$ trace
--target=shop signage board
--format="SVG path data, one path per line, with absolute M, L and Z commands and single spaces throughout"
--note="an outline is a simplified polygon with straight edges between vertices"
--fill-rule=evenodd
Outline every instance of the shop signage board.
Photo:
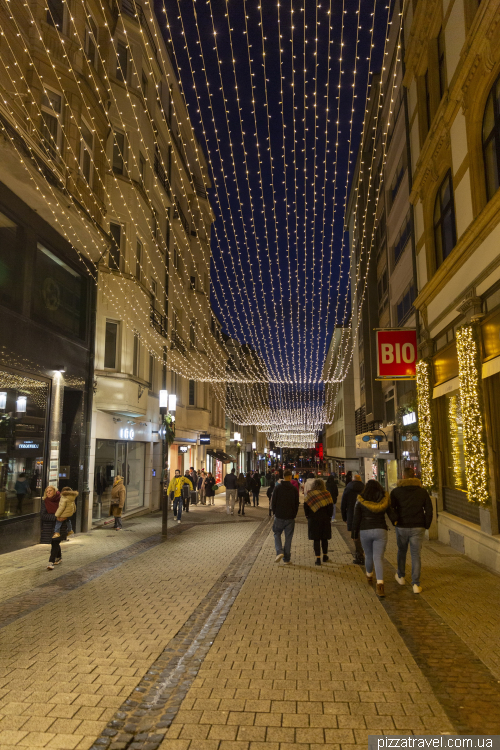
M 200 434 L 200 445 L 210 445 L 210 434 Z
M 187 445 L 179 445 L 178 448 L 178 454 L 186 454 L 188 451 L 189 446 Z
M 416 378 L 417 346 L 416 329 L 376 329 L 377 355 L 377 379 L 406 380 Z

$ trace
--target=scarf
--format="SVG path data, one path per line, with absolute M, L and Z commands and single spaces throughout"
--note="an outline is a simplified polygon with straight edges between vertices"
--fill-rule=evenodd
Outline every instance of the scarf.
M 305 502 L 315 514 L 320 508 L 333 503 L 332 497 L 328 491 L 314 490 L 310 490 L 307 494 Z
M 357 499 L 360 503 L 370 511 L 374 513 L 381 513 L 385 512 L 388 508 L 390 504 L 390 495 L 386 492 L 383 498 L 378 502 L 367 501 L 359 495 Z
M 47 513 L 51 514 L 55 514 L 59 506 L 60 494 L 58 490 L 51 498 L 45 496 L 44 500 L 45 506 Z

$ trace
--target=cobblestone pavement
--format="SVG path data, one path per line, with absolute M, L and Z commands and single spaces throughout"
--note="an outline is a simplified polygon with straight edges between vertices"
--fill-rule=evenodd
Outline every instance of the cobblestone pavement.
M 164 542 L 160 536 L 161 517 L 130 518 L 128 532 L 96 530 L 64 545 L 64 566 L 46 572 L 47 548 L 40 546 L 0 556 L 0 750 L 22 747 L 126 750 L 265 750 L 310 750 L 365 746 L 368 733 L 500 733 L 500 694 L 498 660 L 500 578 L 437 542 L 424 545 L 423 594 L 418 596 L 392 582 L 395 550 L 392 539 L 387 552 L 386 599 L 379 602 L 360 568 L 353 565 L 348 535 L 343 524 L 335 525 L 330 562 L 316 568 L 304 517 L 298 517 L 291 566 L 276 564 L 267 506 L 250 510 L 245 518 L 226 516 L 223 496 L 217 496 L 214 508 L 194 507 Z

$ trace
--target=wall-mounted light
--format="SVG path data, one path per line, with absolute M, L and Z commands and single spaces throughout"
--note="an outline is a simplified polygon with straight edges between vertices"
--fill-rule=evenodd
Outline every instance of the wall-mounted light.
M 27 397 L 25 396 L 18 396 L 17 400 L 16 401 L 16 411 L 19 413 L 24 413 L 26 412 L 27 404 Z
M 177 399 L 176 394 L 170 394 L 170 395 L 168 399 L 168 408 L 171 413 L 176 411 L 176 401 Z
M 55 368 L 53 369 L 57 372 L 63 373 L 66 372 L 66 366 L 64 365 L 62 365 Z
M 7 392 L 0 392 L 0 410 L 5 410 L 6 406 L 7 396 Z

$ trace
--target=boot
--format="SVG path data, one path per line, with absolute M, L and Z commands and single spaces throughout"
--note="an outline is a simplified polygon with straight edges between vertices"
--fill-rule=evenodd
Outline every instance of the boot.
M 381 598 L 385 597 L 384 584 L 382 583 L 377 583 L 376 586 L 376 591 L 377 595 Z

